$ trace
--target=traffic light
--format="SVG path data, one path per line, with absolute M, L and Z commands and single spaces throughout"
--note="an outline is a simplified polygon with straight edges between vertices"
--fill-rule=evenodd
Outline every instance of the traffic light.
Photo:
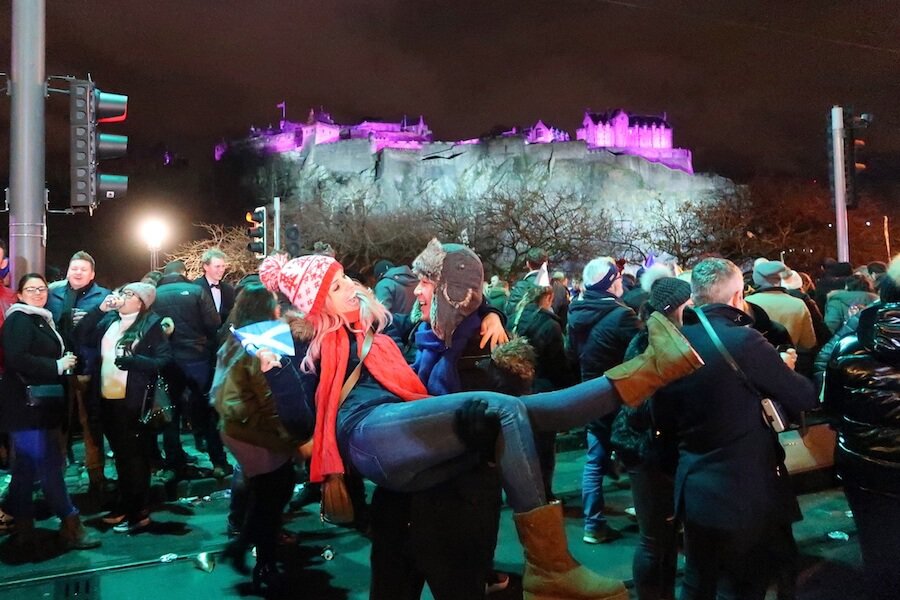
M 247 229 L 247 234 L 251 240 L 247 245 L 247 249 L 255 254 L 257 258 L 261 258 L 265 256 L 267 247 L 267 234 L 266 230 L 267 216 L 267 210 L 265 206 L 255 207 L 252 213 L 248 212 L 245 219 L 253 226 Z
M 98 89 L 93 81 L 76 79 L 70 82 L 70 187 L 71 191 L 70 205 L 73 209 L 91 212 L 96 208 L 100 201 L 123 198 L 127 194 L 128 176 L 100 173 L 100 161 L 126 156 L 128 140 L 126 136 L 101 133 L 97 124 L 123 122 L 127 116 L 127 96 L 104 92 Z
M 852 108 L 844 108 L 843 109 L 843 166 L 846 201 L 846 208 L 854 208 L 858 205 L 857 190 L 857 176 L 866 170 L 865 155 L 866 142 L 864 134 L 868 126 L 872 121 L 872 116 L 866 113 L 856 116 Z M 834 163 L 833 142 L 829 144 L 829 162 Z M 834 191 L 834 172 L 829 170 L 832 191 Z
M 285 245 L 285 251 L 292 257 L 296 257 L 300 256 L 302 251 L 300 230 L 298 224 L 288 224 L 285 228 L 284 236 L 287 241 Z

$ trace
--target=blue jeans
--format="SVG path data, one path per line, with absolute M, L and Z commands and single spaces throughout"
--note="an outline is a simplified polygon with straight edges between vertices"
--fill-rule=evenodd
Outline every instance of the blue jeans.
M 607 444 L 592 430 L 588 429 L 586 433 L 587 439 L 587 458 L 583 469 L 582 486 L 582 491 L 584 522 L 584 532 L 595 533 L 600 531 L 606 523 L 606 519 L 603 513 L 605 502 L 602 486 L 605 473 L 607 454 Z
M 534 432 L 555 432 L 586 424 L 619 408 L 620 398 L 606 378 L 600 377 L 570 388 L 518 398 L 491 392 L 466 392 L 434 397 L 416 401 L 385 404 L 376 407 L 357 426 L 347 439 L 351 461 L 360 473 L 377 484 L 399 492 L 419 491 L 446 481 L 475 465 L 478 460 L 454 433 L 455 412 L 469 399 L 479 399 L 488 403 L 490 411 L 499 415 L 501 430 L 498 445 L 498 460 L 503 485 L 510 505 L 517 512 L 525 512 L 547 504 L 534 437 Z
M 39 480 L 45 497 L 54 513 L 61 519 L 77 512 L 70 499 L 64 480 L 64 455 L 61 443 L 61 432 L 57 429 L 49 430 L 28 430 L 11 432 L 10 436 L 15 455 L 7 502 L 10 512 L 17 520 L 32 519 L 34 515 L 33 494 L 34 480 Z

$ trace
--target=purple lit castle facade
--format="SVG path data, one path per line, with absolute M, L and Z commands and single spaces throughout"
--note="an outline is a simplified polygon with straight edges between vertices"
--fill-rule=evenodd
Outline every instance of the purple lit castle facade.
M 368 140 L 370 153 L 376 153 L 385 149 L 421 151 L 429 144 L 446 144 L 446 142 L 434 142 L 432 134 L 421 115 L 414 124 L 407 121 L 393 122 L 377 120 L 365 120 L 355 125 L 336 124 L 329 113 L 322 110 L 310 110 L 306 123 L 297 123 L 283 119 L 277 128 L 259 129 L 253 128 L 249 137 L 239 143 L 249 145 L 259 152 L 278 153 L 308 150 L 314 145 L 331 144 L 347 140 Z M 620 109 L 605 113 L 586 112 L 581 127 L 576 130 L 576 140 L 584 143 L 589 151 L 606 151 L 616 154 L 633 155 L 689 174 L 693 173 L 691 151 L 672 147 L 672 129 L 665 117 L 632 116 Z M 533 127 L 505 132 L 501 137 L 520 137 L 525 144 L 573 143 L 568 132 L 547 125 L 540 119 Z M 224 142 L 216 146 L 215 155 L 219 161 L 231 145 Z M 475 138 L 451 143 L 455 145 L 478 144 L 481 140 Z

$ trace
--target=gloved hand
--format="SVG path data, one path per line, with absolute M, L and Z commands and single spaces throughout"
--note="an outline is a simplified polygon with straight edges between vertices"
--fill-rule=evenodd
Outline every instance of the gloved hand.
M 488 410 L 488 403 L 479 399 L 469 399 L 455 413 L 454 429 L 456 434 L 470 451 L 477 453 L 481 459 L 487 462 L 494 462 L 496 453 L 496 444 L 500 431 L 500 422 L 498 414 Z
M 156 370 L 152 360 L 146 357 L 137 355 L 130 355 L 126 356 L 118 357 L 115 360 L 115 366 L 124 371 L 135 370 L 154 371 Z

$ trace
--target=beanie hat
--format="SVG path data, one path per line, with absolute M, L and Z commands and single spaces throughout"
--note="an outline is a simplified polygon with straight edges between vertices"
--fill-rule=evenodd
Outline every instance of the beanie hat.
M 324 303 L 334 276 L 342 267 L 333 257 L 321 255 L 308 255 L 288 260 L 286 254 L 269 256 L 263 260 L 259 268 L 260 281 L 271 291 L 281 291 L 297 309 L 307 316 L 320 310 Z
M 391 261 L 385 259 L 381 259 L 374 264 L 373 274 L 376 280 L 378 280 L 389 270 L 395 266 Z
M 691 296 L 691 285 L 684 280 L 674 277 L 669 276 L 658 279 L 652 285 L 647 302 L 654 310 L 664 314 L 670 314 L 674 309 L 690 300 Z
M 467 317 L 476 311 L 482 302 L 483 267 L 480 259 L 472 250 L 462 244 L 442 244 L 436 239 L 432 239 L 422 253 L 413 261 L 412 270 L 418 276 L 431 280 L 435 287 L 431 305 L 430 321 L 432 328 L 440 339 L 449 347 L 456 327 Z
M 142 302 L 145 308 L 149 308 L 154 302 L 157 294 L 155 286 L 149 283 L 141 282 L 135 282 L 125 285 L 122 289 L 123 292 L 128 291 L 132 291 Z
M 779 261 L 771 261 L 765 260 L 756 263 L 753 270 L 753 280 L 755 285 L 759 287 L 767 287 L 780 286 L 783 273 L 788 270 L 785 264 Z

